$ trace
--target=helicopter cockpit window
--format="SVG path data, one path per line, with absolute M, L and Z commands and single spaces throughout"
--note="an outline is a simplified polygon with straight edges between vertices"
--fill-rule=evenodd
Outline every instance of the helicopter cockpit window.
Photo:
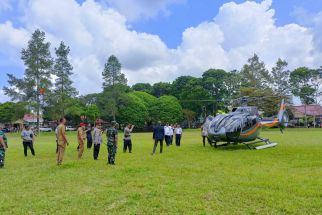
M 243 130 L 247 130 L 253 127 L 257 124 L 257 117 L 255 116 L 247 116 L 247 118 L 245 120 Z

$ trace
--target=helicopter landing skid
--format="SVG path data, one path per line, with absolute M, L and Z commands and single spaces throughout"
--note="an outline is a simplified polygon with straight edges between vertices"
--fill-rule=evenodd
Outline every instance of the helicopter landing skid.
M 258 137 L 256 138 L 260 140 L 259 141 L 251 142 L 247 143 L 247 142 L 242 144 L 246 145 L 249 149 L 254 149 L 258 150 L 268 148 L 274 147 L 278 144 L 277 143 L 273 143 L 268 140 L 270 139 L 267 139 Z M 257 143 L 265 143 L 265 145 L 263 145 L 255 147 L 255 146 L 253 145 Z
M 223 144 L 218 145 L 217 142 L 214 142 L 213 146 L 216 148 L 230 145 L 232 143 L 228 142 Z M 211 143 L 211 145 L 212 145 L 212 144 Z

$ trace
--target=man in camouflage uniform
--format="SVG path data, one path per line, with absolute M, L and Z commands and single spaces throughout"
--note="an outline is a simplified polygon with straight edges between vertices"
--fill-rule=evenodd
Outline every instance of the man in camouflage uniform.
M 7 139 L 3 131 L 1 129 L 0 132 L 0 168 L 3 168 L 4 167 L 5 157 L 5 152 L 8 147 L 7 143 Z
M 118 135 L 117 124 L 114 120 L 111 127 L 107 129 L 107 137 L 108 159 L 108 164 L 113 165 L 115 165 L 115 157 L 117 150 Z

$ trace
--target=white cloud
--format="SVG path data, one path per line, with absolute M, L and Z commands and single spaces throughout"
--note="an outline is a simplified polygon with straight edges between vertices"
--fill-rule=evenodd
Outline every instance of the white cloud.
M 2 103 L 10 100 L 10 98 L 9 98 L 4 94 L 3 90 L 0 90 L 0 103 Z
M 7 22 L 0 24 L 0 55 L 3 55 L 7 57 L 4 59 L 0 59 L 0 65 L 3 65 L 10 66 L 10 64 L 20 64 L 21 66 L 20 56 L 20 52 L 22 48 L 26 45 L 29 37 L 29 33 L 24 29 L 20 29 L 14 28 L 11 22 L 7 20 Z
M 292 24 L 279 27 L 276 26 L 274 17 L 275 11 L 271 8 L 272 0 L 265 0 L 260 3 L 257 3 L 253 1 L 247 1 L 241 4 L 231 3 L 227 3 L 221 7 L 218 15 L 214 18 L 214 22 L 218 24 L 224 35 L 224 42 L 222 45 L 228 54 L 230 60 L 230 64 L 235 68 L 240 68 L 253 53 L 257 53 L 269 66 L 273 65 L 277 58 L 289 60 L 290 67 L 295 67 L 301 65 L 311 65 L 313 60 L 308 58 L 312 55 L 310 53 L 313 49 L 312 35 L 309 30 L 296 24 Z M 231 66 L 227 68 L 233 69 Z
M 177 51 L 178 59 L 178 71 L 180 71 L 182 75 L 188 72 L 189 74 L 200 75 L 201 72 L 212 67 L 213 65 L 217 65 L 217 67 L 224 68 L 229 63 L 225 51 L 221 45 L 224 41 L 224 35 L 220 28 L 216 23 L 212 22 L 206 22 L 202 23 L 196 27 L 187 28 L 183 33 L 182 43 Z
M 0 24 L 0 46 L 15 53 L 18 60 L 20 49 L 26 46 L 26 39 L 35 28 L 40 28 L 46 32 L 47 38 L 51 42 L 53 47 L 58 46 L 60 40 L 64 40 L 71 48 L 71 61 L 74 67 L 74 84 L 82 94 L 101 91 L 101 74 L 105 62 L 111 54 L 115 54 L 120 60 L 130 84 L 138 82 L 149 82 L 170 81 L 181 75 L 190 75 L 199 76 L 208 68 L 240 69 L 249 57 L 256 53 L 271 67 L 279 57 L 288 60 L 291 69 L 298 66 L 317 66 L 321 53 L 316 46 L 318 41 L 314 30 L 297 24 L 291 24 L 283 26 L 276 26 L 274 18 L 274 11 L 271 7 L 271 0 L 265 0 L 260 3 L 249 1 L 239 4 L 232 2 L 223 5 L 213 20 L 186 29 L 182 35 L 182 43 L 175 49 L 169 49 L 158 36 L 132 30 L 128 25 L 128 15 L 123 15 L 115 9 L 106 7 L 93 0 L 87 0 L 82 5 L 73 0 L 31 0 L 25 6 L 25 13 L 23 19 L 24 28 L 18 29 L 14 28 L 10 22 Z M 138 7 L 146 1 L 138 1 Z
M 297 22 L 309 29 L 313 37 L 314 45 L 314 55 L 315 53 L 314 64 L 317 65 L 322 65 L 320 61 L 322 57 L 322 11 L 321 11 L 317 13 L 312 13 L 300 7 L 296 7 L 293 12 L 292 15 L 296 18 Z
M 166 8 L 170 5 L 175 4 L 182 4 L 186 2 L 186 0 L 102 0 L 103 2 L 107 2 L 108 5 L 118 11 L 126 17 L 128 21 L 132 22 L 141 19 L 148 19 L 153 18 L 159 15 L 170 15 L 170 11 Z

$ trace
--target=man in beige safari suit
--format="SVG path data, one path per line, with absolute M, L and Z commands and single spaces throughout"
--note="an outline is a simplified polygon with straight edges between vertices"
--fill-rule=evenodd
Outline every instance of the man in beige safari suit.
M 85 142 L 86 137 L 85 126 L 86 126 L 85 123 L 80 123 L 80 126 L 77 131 L 77 137 L 79 145 L 78 155 L 78 159 L 81 159 L 83 155 Z
M 61 165 L 63 161 L 65 149 L 68 144 L 69 144 L 65 133 L 65 127 L 66 119 L 61 117 L 59 126 L 57 128 L 57 144 L 58 148 L 57 157 L 57 165 Z

